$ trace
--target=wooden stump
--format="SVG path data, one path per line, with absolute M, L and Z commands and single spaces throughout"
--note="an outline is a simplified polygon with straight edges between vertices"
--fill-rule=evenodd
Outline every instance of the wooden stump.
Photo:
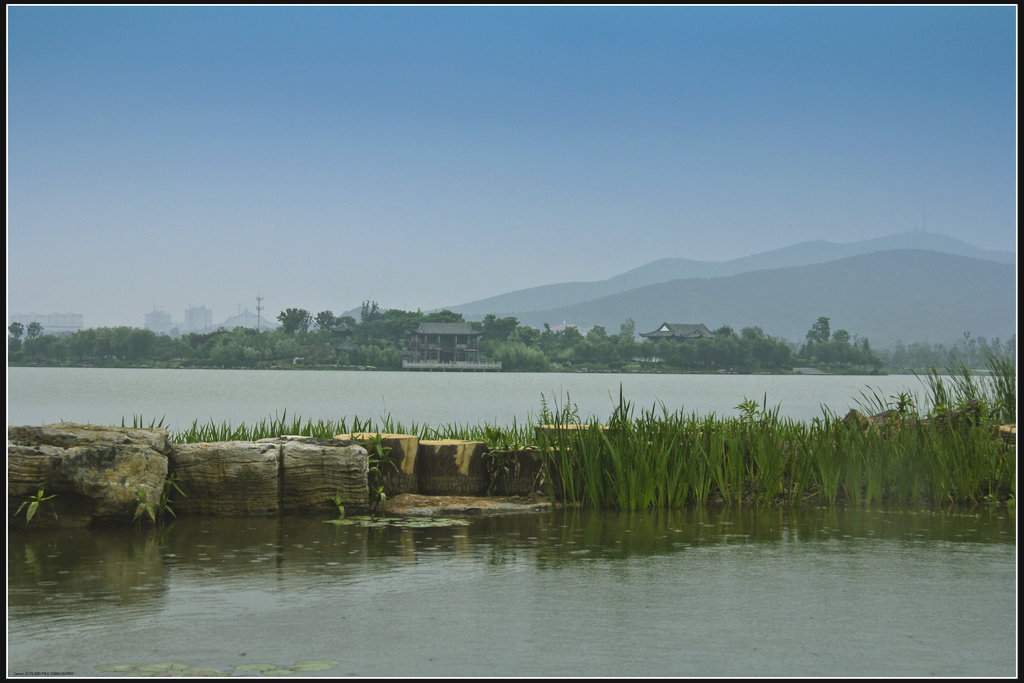
M 537 491 L 542 464 L 540 451 L 533 447 L 516 451 L 506 451 L 496 450 L 486 453 L 484 457 L 489 483 L 486 491 L 487 495 L 504 496 L 521 496 L 528 495 Z
M 484 442 L 448 439 L 437 441 L 420 441 L 416 464 L 419 493 L 425 495 L 465 495 L 478 496 L 484 494 L 488 482 L 484 459 L 487 448 Z
M 386 493 L 389 498 L 405 493 L 419 493 L 415 469 L 420 440 L 418 436 L 401 434 L 355 433 L 335 435 L 335 439 L 353 440 L 361 444 L 367 452 L 371 460 L 375 457 L 375 440 L 380 437 L 386 460 L 378 465 Z

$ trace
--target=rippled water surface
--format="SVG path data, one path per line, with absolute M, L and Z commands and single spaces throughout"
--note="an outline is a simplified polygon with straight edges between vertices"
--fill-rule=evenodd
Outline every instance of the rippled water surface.
M 509 424 L 540 414 L 542 396 L 550 403 L 570 397 L 584 417 L 608 418 L 619 399 L 619 390 L 635 406 L 648 409 L 662 403 L 670 411 L 715 415 L 738 414 L 735 407 L 747 397 L 780 409 L 781 415 L 804 421 L 822 416 L 822 405 L 842 415 L 862 399 L 861 392 L 889 397 L 900 391 L 922 392 L 922 383 L 914 376 L 815 376 L 671 375 L 540 373 L 456 373 L 109 369 L 61 368 L 9 368 L 8 373 L 8 424 L 31 425 L 63 420 L 110 425 L 140 414 L 146 421 L 163 418 L 170 429 L 187 429 L 195 420 L 249 424 L 280 413 L 318 420 L 391 417 L 404 424 Z
M 937 676 L 1013 676 L 1016 671 L 1016 520 L 997 507 L 964 513 L 906 512 L 696 510 L 646 515 L 574 512 L 471 518 L 468 525 L 431 528 L 335 526 L 316 519 L 180 520 L 164 528 L 12 532 L 8 538 L 8 674 L 54 671 L 96 676 L 96 667 L 117 663 L 175 663 L 227 672 L 265 661 L 283 666 L 303 660 L 333 660 L 338 666 L 322 674 L 373 676 L 521 675 Z

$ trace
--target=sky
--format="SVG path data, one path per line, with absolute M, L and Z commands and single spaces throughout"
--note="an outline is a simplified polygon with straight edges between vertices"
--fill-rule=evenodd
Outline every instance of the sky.
M 536 285 L 601 280 L 664 257 L 722 261 L 810 240 L 852 242 L 925 227 L 983 248 L 1016 252 L 1016 7 L 637 7 L 134 7 L 14 7 L 7 8 L 7 313 L 82 313 L 86 327 L 142 324 L 154 307 L 182 322 L 188 305 L 212 308 L 215 324 L 263 299 L 265 317 L 290 307 L 340 314 L 369 299 L 386 308 L 430 311 Z

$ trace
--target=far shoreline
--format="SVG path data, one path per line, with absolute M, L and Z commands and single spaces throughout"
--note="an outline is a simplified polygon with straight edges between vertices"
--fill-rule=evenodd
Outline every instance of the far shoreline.
M 786 370 L 750 370 L 732 369 L 704 370 L 648 369 L 640 367 L 608 368 L 584 366 L 552 368 L 547 370 L 504 370 L 486 373 L 452 370 L 424 371 L 411 371 L 399 369 L 379 368 L 374 366 L 334 365 L 277 364 L 264 367 L 196 365 L 166 364 L 114 364 L 78 363 L 74 364 L 8 363 L 7 368 L 63 368 L 98 369 L 196 370 L 277 371 L 382 372 L 407 372 L 411 374 L 497 374 L 640 374 L 663 375 L 752 375 L 775 376 L 888 376 L 890 372 L 883 370 L 872 370 L 849 368 L 822 368 L 807 366 Z M 919 368 L 918 372 L 928 371 Z

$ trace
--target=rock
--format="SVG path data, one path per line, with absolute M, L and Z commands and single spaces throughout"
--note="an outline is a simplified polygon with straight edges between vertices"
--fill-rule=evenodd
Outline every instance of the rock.
M 98 523 L 131 521 L 138 504 L 138 496 L 155 505 L 159 502 L 168 470 L 168 458 L 171 448 L 164 430 L 109 427 L 68 423 L 59 423 L 37 427 L 8 427 L 8 524 L 24 523 L 24 512 L 15 519 L 17 508 L 41 489 L 54 498 L 41 505 L 31 523 L 40 526 L 81 527 Z
M 417 473 L 419 493 L 425 495 L 465 495 L 478 496 L 484 493 L 488 482 L 487 479 L 484 458 L 487 448 L 485 442 L 448 439 L 436 441 L 420 440 L 417 458 Z
M 289 435 L 280 437 L 258 440 L 257 444 L 275 444 L 281 447 L 280 475 L 281 481 L 281 511 L 287 513 L 329 514 L 333 516 L 337 515 L 337 509 L 331 498 L 340 493 L 346 512 L 368 511 L 368 459 L 366 449 L 353 441 L 337 439 L 322 439 Z
M 381 437 L 381 445 L 384 450 L 386 462 L 378 466 L 388 498 L 407 493 L 414 494 L 418 493 L 418 486 L 415 468 L 420 439 L 419 436 L 400 434 L 356 433 L 350 435 L 346 434 L 336 435 L 335 439 L 356 440 L 366 449 L 371 459 L 374 457 L 375 441 L 377 437 Z
M 171 492 L 174 514 L 224 516 L 279 514 L 281 509 L 279 477 L 280 444 L 231 441 L 175 445 L 169 459 L 169 469 L 184 496 Z

